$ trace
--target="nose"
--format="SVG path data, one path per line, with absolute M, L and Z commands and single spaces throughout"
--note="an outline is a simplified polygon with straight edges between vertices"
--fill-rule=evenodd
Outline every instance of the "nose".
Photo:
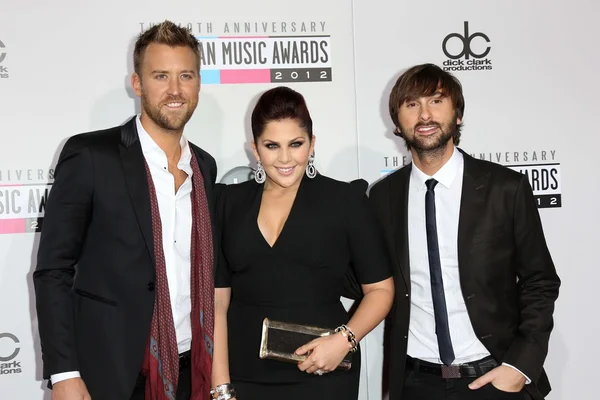
M 283 146 L 279 149 L 278 156 L 278 161 L 282 164 L 287 164 L 291 159 L 291 155 L 290 151 L 287 147 Z
M 168 94 L 174 96 L 178 96 L 180 93 L 180 83 L 179 79 L 170 79 L 169 82 L 168 90 Z
M 419 116 L 420 120 L 425 121 L 429 121 L 432 117 L 431 113 L 427 104 L 423 104 L 420 108 L 420 112 Z

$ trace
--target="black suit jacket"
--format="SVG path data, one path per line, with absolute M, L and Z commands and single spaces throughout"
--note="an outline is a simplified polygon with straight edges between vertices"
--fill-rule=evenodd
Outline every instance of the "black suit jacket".
M 534 398 L 540 399 L 551 390 L 543 365 L 547 352 L 550 333 L 553 327 L 553 312 L 559 289 L 560 282 L 546 244 L 538 211 L 526 176 L 499 165 L 473 158 L 463 152 L 464 171 L 458 234 L 458 257 L 461 289 L 474 330 L 479 339 L 497 361 L 513 365 L 533 380 L 526 388 Z M 407 223 L 409 182 L 412 163 L 374 184 L 370 192 L 371 202 L 382 222 L 395 267 L 395 302 L 390 317 L 391 330 L 390 369 L 390 400 L 401 400 L 410 314 L 410 297 L 411 289 Z
M 80 134 L 69 139 L 62 150 L 56 169 L 55 180 L 48 199 L 38 254 L 38 263 L 33 277 L 44 368 L 43 376 L 47 379 L 53 374 L 79 370 L 93 400 L 125 400 L 129 398 L 141 368 L 155 301 L 154 283 L 155 279 L 154 252 L 150 200 L 144 160 L 134 117 L 124 125 L 103 131 Z M 216 163 L 209 154 L 190 143 L 203 175 L 210 207 L 214 209 L 213 188 L 216 177 Z M 218 248 L 216 234 L 213 247 Z

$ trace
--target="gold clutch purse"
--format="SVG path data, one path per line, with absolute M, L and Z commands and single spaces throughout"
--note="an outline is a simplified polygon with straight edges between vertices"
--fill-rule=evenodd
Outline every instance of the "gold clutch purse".
M 303 361 L 307 358 L 307 355 L 300 355 L 294 354 L 296 350 L 303 345 L 319 337 L 327 336 L 333 333 L 333 330 L 318 327 L 294 324 L 270 320 L 266 317 L 263 321 L 261 342 L 259 356 L 262 359 L 271 359 L 285 362 L 296 363 Z M 347 370 L 351 369 L 351 353 L 349 352 L 336 369 Z

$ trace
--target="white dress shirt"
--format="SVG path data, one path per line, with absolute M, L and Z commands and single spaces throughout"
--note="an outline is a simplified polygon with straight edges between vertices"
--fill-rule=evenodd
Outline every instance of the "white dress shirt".
M 409 186 L 408 219 L 411 291 L 411 307 L 407 353 L 412 357 L 435 363 L 441 363 L 435 329 L 435 321 L 430 276 L 425 219 L 425 207 L 426 181 L 431 178 L 438 181 L 435 190 L 436 224 L 443 281 L 451 340 L 456 358 L 454 363 L 458 364 L 481 359 L 490 355 L 474 333 L 462 294 L 459 277 L 457 244 L 459 216 L 464 166 L 462 153 L 454 149 L 452 156 L 442 168 L 431 177 L 420 171 L 413 162 Z
M 168 283 L 179 354 L 189 350 L 191 342 L 191 320 L 190 275 L 191 271 L 190 260 L 192 217 L 191 193 L 192 189 L 191 149 L 186 138 L 182 135 L 180 143 L 181 149 L 181 156 L 177 167 L 188 175 L 181 187 L 175 193 L 175 180 L 173 175 L 169 172 L 167 156 L 145 130 L 142 125 L 139 116 L 136 120 L 139 139 L 144 157 L 148 165 L 152 177 L 156 192 L 162 227 L 162 237 Z M 77 370 L 51 375 L 51 382 L 55 384 L 63 380 L 81 376 Z
M 471 323 L 461 289 L 458 261 L 458 232 L 464 165 L 463 154 L 454 147 L 452 157 L 431 177 L 422 172 L 413 162 L 409 185 L 408 208 L 408 231 L 411 290 L 411 304 L 407 352 L 409 356 L 430 362 L 441 364 L 435 326 L 435 321 L 430 276 L 425 219 L 425 196 L 427 189 L 425 183 L 428 179 L 434 178 L 438 183 L 435 187 L 436 224 L 443 281 L 450 335 L 455 357 L 453 364 L 457 365 L 481 359 L 490 355 L 484 345 L 478 340 Z

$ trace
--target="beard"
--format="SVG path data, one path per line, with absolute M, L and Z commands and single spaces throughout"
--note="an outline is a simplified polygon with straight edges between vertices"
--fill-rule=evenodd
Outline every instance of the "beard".
M 159 127 L 163 130 L 181 132 L 193 114 L 197 105 L 197 102 L 186 102 L 183 97 L 174 96 L 170 96 L 158 106 L 153 106 L 147 97 L 143 92 L 141 99 L 141 106 L 150 119 Z M 161 106 L 171 102 L 181 102 L 187 104 L 187 109 L 183 112 L 178 112 L 170 113 Z
M 411 129 L 402 128 L 400 133 L 405 142 L 406 146 L 408 150 L 414 149 L 419 154 L 435 154 L 445 149 L 449 141 L 457 136 L 459 127 L 454 117 L 450 122 L 443 124 L 434 121 L 427 123 L 418 123 Z M 423 126 L 437 126 L 438 132 L 430 136 L 421 136 L 415 133 L 418 128 Z

